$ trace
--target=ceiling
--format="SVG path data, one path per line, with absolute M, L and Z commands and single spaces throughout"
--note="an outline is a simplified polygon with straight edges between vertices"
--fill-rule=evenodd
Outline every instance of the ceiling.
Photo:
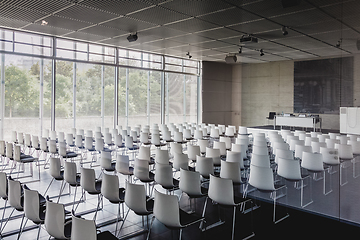
M 356 41 L 360 38 L 360 0 L 291 0 L 301 2 L 296 6 L 284 8 L 281 0 L 121 0 L 8 0 L 2 0 L 0 4 L 0 26 L 27 31 L 40 33 L 138 50 L 186 58 L 188 51 L 193 59 L 207 61 L 224 61 L 226 55 L 237 53 L 238 62 L 247 63 L 254 63 L 272 61 L 307 59 L 322 57 L 344 56 L 357 53 Z M 241 54 L 238 53 L 241 45 L 239 39 L 246 34 L 251 34 L 259 39 L 258 43 L 243 45 Z M 138 32 L 138 40 L 134 42 L 127 42 L 127 35 Z M 287 26 L 288 35 L 283 36 L 281 28 Z M 340 47 L 336 47 L 337 42 L 342 39 Z M 264 55 L 260 57 L 260 49 L 263 49 Z M 42 25 L 43 20 L 47 21 L 47 25 Z

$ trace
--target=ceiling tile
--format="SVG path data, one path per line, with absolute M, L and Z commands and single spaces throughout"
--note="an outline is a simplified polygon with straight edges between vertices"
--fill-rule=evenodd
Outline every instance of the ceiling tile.
M 192 45 L 199 46 L 200 46 L 204 48 L 211 48 L 211 49 L 215 48 L 219 48 L 229 46 L 229 44 L 224 42 L 213 40 L 211 41 L 205 42 L 194 44 Z
M 212 29 L 196 33 L 197 35 L 209 38 L 210 39 L 218 39 L 227 38 L 239 35 L 239 32 L 235 31 L 231 29 L 225 28 L 215 28 L 217 29 Z
M 289 51 L 287 52 L 283 52 L 279 53 L 279 55 L 293 59 L 297 59 L 312 58 L 315 56 L 312 54 L 307 53 L 299 51 Z
M 92 23 L 100 23 L 104 21 L 110 20 L 110 19 L 118 17 L 119 15 L 98 10 L 78 5 L 74 5 L 72 6 L 54 14 L 54 15 L 63 17 L 76 20 Z
M 129 17 L 121 17 L 104 23 L 100 25 L 120 29 L 129 33 L 133 33 L 149 28 L 156 26 L 157 25 L 153 24 L 134 19 L 133 19 Z
M 144 43 L 144 45 L 157 46 L 155 47 L 162 48 L 166 48 L 180 46 L 185 45 L 182 43 L 177 42 L 170 40 L 158 40 L 156 41 Z
M 156 27 L 149 29 L 144 30 L 139 32 L 138 35 L 141 36 L 145 35 L 146 36 L 150 35 L 155 36 L 159 39 L 171 38 L 176 36 L 180 36 L 185 34 L 187 33 L 178 30 L 169 28 L 167 27 L 162 26 L 160 27 Z
M 259 19 L 259 16 L 257 16 L 241 9 L 234 7 L 229 9 L 228 9 L 209 14 L 200 17 L 198 18 L 215 24 L 216 24 L 224 26 L 242 23 Z
M 66 18 L 59 16 L 53 16 L 55 15 L 47 17 L 44 19 L 47 23 L 48 21 L 48 26 L 65 29 L 76 30 L 87 27 L 87 26 L 91 25 L 91 23 L 85 22 L 80 21 Z
M 68 33 L 72 31 L 71 30 L 59 28 L 57 27 L 53 27 L 49 25 L 47 26 L 43 26 L 40 24 L 30 24 L 23 29 L 26 30 L 42 33 L 58 36 L 60 36 Z
M 229 26 L 229 28 L 245 33 L 250 34 L 254 33 L 267 31 L 276 29 L 280 29 L 282 27 L 277 24 L 265 19 L 259 19 L 261 20 L 257 20 L 249 22 L 239 24 L 235 25 Z
M 126 15 L 126 14 L 146 8 L 152 5 L 151 3 L 145 1 L 139 0 L 124 1 L 112 0 L 85 0 L 80 2 L 80 6 L 81 5 L 108 12 L 113 13 L 119 15 Z
M 64 36 L 71 38 L 84 40 L 89 41 L 98 41 L 106 38 L 106 37 L 98 35 L 83 33 L 85 32 L 73 32 Z
M 0 4 L 0 16 L 4 18 L 13 19 L 28 22 L 34 22 L 38 19 L 44 17 L 49 14 L 35 10 L 23 8 L 21 7 L 4 4 Z
M 91 34 L 100 35 L 106 37 L 112 37 L 122 35 L 127 33 L 128 32 L 117 29 L 103 26 L 97 25 L 84 29 L 83 29 L 78 32 L 82 32 Z
M 30 0 L 32 1 L 26 0 L 5 0 L 1 1 L 2 6 L 3 5 L 7 5 L 24 9 L 26 9 L 41 12 L 49 14 L 59 10 L 63 8 L 68 7 L 73 5 L 75 4 L 70 1 L 62 0 L 51 1 L 51 4 L 47 4 L 42 0 Z
M 184 43 L 189 43 L 187 44 L 196 43 L 205 42 L 211 40 L 208 38 L 200 36 L 197 34 L 188 34 L 184 35 L 175 37 L 171 37 L 170 39 L 176 41 Z
M 2 26 L 12 28 L 21 28 L 29 24 L 30 24 L 30 22 L 19 20 L 9 18 L 0 16 L 0 26 Z
M 195 32 L 202 31 L 215 28 L 218 27 L 217 25 L 203 21 L 199 19 L 192 18 L 186 20 L 166 25 L 169 28 L 176 29 L 181 31 L 190 33 Z
M 168 23 L 177 21 L 188 18 L 189 17 L 185 15 L 159 6 L 155 6 L 135 13 L 130 15 L 128 15 L 132 18 L 138 19 L 146 22 L 161 25 Z
M 161 5 L 164 7 L 175 11 L 178 12 L 186 14 L 190 16 L 196 16 L 205 14 L 227 8 L 232 7 L 231 5 L 223 1 L 212 0 L 200 1 L 176 0 L 178 1 L 171 1 Z

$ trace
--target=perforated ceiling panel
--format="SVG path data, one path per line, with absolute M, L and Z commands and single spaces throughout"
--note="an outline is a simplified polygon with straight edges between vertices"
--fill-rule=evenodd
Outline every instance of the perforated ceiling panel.
M 302 0 L 299 6 L 283 8 L 280 0 L 213 0 L 199 1 L 177 0 L 130 0 L 126 1 L 110 0 L 59 0 L 55 1 L 43 0 L 2 0 L 0 4 L 0 26 L 18 30 L 36 32 L 49 35 L 107 44 L 115 46 L 185 57 L 188 51 L 196 60 L 224 61 L 226 54 L 237 54 L 239 62 L 262 62 L 292 59 L 307 59 L 319 57 L 334 57 L 358 53 L 356 42 L 360 37 L 360 1 L 350 0 Z M 248 33 L 258 37 L 258 43 L 252 44 L 240 44 L 240 38 Z M 129 34 L 134 32 L 138 33 L 138 41 L 129 43 L 126 38 Z M 285 25 L 288 35 L 284 36 L 282 29 Z M 259 56 L 260 48 L 266 53 L 263 57 Z M 40 25 L 44 19 L 48 23 L 44 26 Z M 237 52 L 242 45 L 242 55 Z M 340 39 L 341 45 L 336 47 Z

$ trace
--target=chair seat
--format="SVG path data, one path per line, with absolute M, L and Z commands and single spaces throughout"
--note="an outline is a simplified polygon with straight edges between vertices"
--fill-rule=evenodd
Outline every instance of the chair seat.
M 32 162 L 38 159 L 36 158 L 35 158 L 29 155 L 23 155 L 25 156 L 21 156 L 20 161 L 20 162 L 25 163 Z
M 69 151 L 68 153 L 67 151 L 65 156 L 62 157 L 67 158 L 74 158 L 78 156 L 78 154 L 74 152 Z
M 114 171 L 117 169 L 115 168 L 116 162 L 112 162 L 111 165 L 111 167 L 109 168 L 105 168 L 106 171 Z
M 180 222 L 183 227 L 185 227 L 190 224 L 194 223 L 203 219 L 202 217 L 197 215 L 193 213 L 194 214 L 189 214 L 186 212 L 180 209 L 179 208 L 180 218 Z

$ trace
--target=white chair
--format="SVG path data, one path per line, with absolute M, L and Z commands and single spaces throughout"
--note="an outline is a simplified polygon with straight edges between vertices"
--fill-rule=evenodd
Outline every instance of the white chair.
M 205 154 L 206 150 L 206 147 L 209 147 L 209 140 L 205 139 L 200 139 L 197 141 L 197 145 L 201 148 L 200 149 L 201 154 Z
M 226 147 L 226 143 L 224 142 L 220 142 L 214 141 L 213 144 L 213 149 L 219 149 L 220 153 L 221 158 L 222 157 L 226 156 L 226 152 L 227 148 Z
M 232 233 L 232 240 L 234 239 L 235 231 L 236 208 L 239 207 L 241 212 L 245 214 L 245 206 L 247 202 L 250 202 L 252 208 L 252 201 L 249 199 L 239 197 L 235 197 L 233 187 L 233 181 L 230 179 L 219 178 L 212 175 L 210 175 L 210 181 L 209 186 L 208 197 L 213 201 L 221 205 L 229 206 L 233 206 Z M 247 239 L 254 236 L 254 232 L 245 238 Z
M 270 160 L 268 155 L 264 155 L 258 154 L 253 153 L 252 156 L 251 160 L 251 164 L 257 166 L 261 167 L 265 167 L 270 168 Z
M 114 172 L 115 170 L 115 166 L 116 162 L 114 161 L 112 161 L 111 154 L 111 152 L 105 151 L 101 151 L 100 164 L 101 169 L 110 172 Z
M 131 177 L 134 173 L 134 168 L 130 166 L 129 165 L 129 156 L 127 155 L 118 155 L 117 158 L 115 166 L 117 172 L 126 176 L 128 176 L 128 180 L 131 181 Z
M 250 165 L 250 174 L 247 186 L 246 187 L 244 193 L 245 197 L 247 195 L 248 185 L 250 185 L 257 189 L 257 190 L 265 192 L 269 192 L 271 193 L 270 197 L 273 201 L 273 207 L 274 205 L 273 214 L 273 221 L 275 224 L 278 223 L 288 217 L 289 215 L 288 213 L 283 217 L 279 219 L 276 219 L 276 200 L 277 200 L 282 197 L 286 196 L 286 194 L 287 190 L 286 185 L 275 186 L 274 183 L 274 179 L 273 172 L 271 168 L 255 166 L 256 165 Z M 283 193 L 277 194 L 278 191 L 284 191 Z
M 180 229 L 180 233 L 179 240 L 181 240 L 182 236 L 182 229 L 196 223 L 204 222 L 204 217 L 198 217 L 194 215 L 187 214 L 187 213 L 180 209 L 178 200 L 177 196 L 173 195 L 169 195 L 163 194 L 155 190 L 155 199 L 153 212 L 154 214 L 148 235 L 149 236 L 152 225 L 155 218 L 165 225 L 166 227 Z M 187 218 L 186 224 L 182 224 L 183 218 Z
M 231 142 L 232 144 L 231 139 L 230 137 L 226 137 L 222 136 L 219 138 L 219 142 L 224 142 L 225 144 L 226 149 L 229 150 L 231 149 Z
M 152 134 L 151 139 L 151 141 L 152 145 L 153 145 L 158 148 L 159 148 L 166 145 L 166 143 L 161 142 L 160 137 L 160 135 L 158 134 Z
M 296 145 L 295 148 L 295 152 L 294 157 L 297 159 L 302 159 L 303 153 L 304 152 L 312 152 L 312 147 L 310 146 Z
M 75 198 L 76 200 L 77 187 L 81 186 L 80 185 L 80 174 L 77 173 L 77 168 L 76 163 L 72 162 L 65 162 L 64 165 L 64 181 L 70 185 L 68 186 L 75 187 L 75 190 L 73 202 L 73 208 L 74 210 Z
M 188 143 L 187 149 L 187 153 L 188 159 L 190 159 L 192 161 L 196 161 L 196 156 L 200 156 L 201 154 L 200 146 L 194 145 L 192 145 Z
M 213 163 L 215 167 L 219 167 L 221 163 L 220 153 L 220 149 L 215 149 L 207 147 L 206 150 L 206 152 L 205 157 L 210 158 L 211 158 L 213 159 Z
M 313 153 L 320 153 L 320 148 L 322 147 L 326 147 L 326 143 L 324 142 L 311 142 L 311 145 Z
M 96 225 L 94 220 L 90 220 L 77 216 L 72 211 L 72 222 L 71 239 L 82 240 L 97 240 L 97 234 Z
M 179 183 L 179 181 L 178 180 L 173 178 L 172 166 L 168 164 L 156 163 L 155 178 L 154 177 L 155 182 L 163 187 L 168 192 L 174 191 L 174 190 L 178 189 Z
M 300 195 L 300 205 L 303 209 L 304 208 L 313 202 L 312 197 L 312 191 L 311 186 L 312 188 L 311 182 L 309 178 L 311 176 L 309 175 L 303 176 L 301 173 L 300 163 L 299 160 L 287 159 L 279 157 L 278 160 L 277 175 L 287 180 L 287 181 L 296 182 L 294 183 L 300 182 L 300 187 L 299 187 L 301 192 Z M 309 179 L 309 183 L 310 187 L 310 199 L 308 203 L 304 204 L 304 188 L 305 186 L 304 181 L 305 179 Z
M 101 194 L 112 203 L 114 204 L 118 204 L 118 211 L 117 215 L 115 232 L 117 232 L 118 224 L 118 220 L 119 222 L 121 216 L 120 205 L 122 205 L 123 211 L 124 214 L 124 204 L 123 206 L 125 195 L 125 189 L 123 188 L 119 188 L 119 180 L 117 175 L 111 175 L 104 173 L 103 175 L 101 187 Z
M 148 188 L 149 195 L 151 195 L 150 192 L 150 182 L 151 184 L 154 180 L 155 174 L 149 171 L 149 160 L 135 159 L 134 172 L 134 176 L 144 183 L 147 183 L 149 187 Z
M 212 128 L 210 132 L 210 137 L 214 139 L 219 139 L 220 135 L 219 129 L 215 128 Z
M 241 179 L 241 173 L 240 164 L 237 162 L 222 161 L 224 160 L 221 161 L 220 177 L 223 178 L 232 180 L 232 181 L 234 185 L 243 183 Z
M 207 157 L 197 156 L 195 170 L 200 173 L 201 176 L 205 179 L 209 179 L 210 175 L 215 173 L 214 172 L 213 159 L 212 157 Z
M 169 165 L 169 154 L 168 150 L 156 149 L 155 154 L 155 161 L 156 163 L 165 164 Z
M 70 239 L 71 235 L 71 231 L 72 223 L 71 218 L 65 219 L 65 208 L 63 204 L 55 203 L 50 201 L 48 197 L 47 198 L 46 202 L 45 223 L 45 228 L 49 235 L 57 239 Z
M 173 167 L 176 171 L 180 171 L 180 169 L 190 170 L 189 169 L 189 165 L 188 167 L 189 161 L 189 159 L 187 154 L 181 153 L 175 153 L 173 160 Z

